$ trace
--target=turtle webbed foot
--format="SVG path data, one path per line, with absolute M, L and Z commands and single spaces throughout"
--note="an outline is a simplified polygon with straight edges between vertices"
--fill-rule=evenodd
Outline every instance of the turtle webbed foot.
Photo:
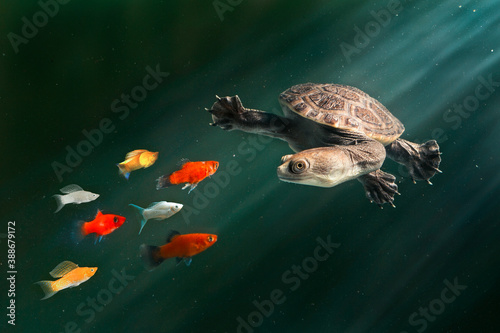
M 441 153 L 439 150 L 439 146 L 436 140 L 430 140 L 420 145 L 414 144 L 413 155 L 409 162 L 406 166 L 414 183 L 418 180 L 424 180 L 431 185 L 430 179 L 437 173 L 443 172 L 439 169 L 439 165 L 441 162 Z
M 439 146 L 435 140 L 431 140 L 417 146 L 418 157 L 414 158 L 411 163 L 407 165 L 410 175 L 415 183 L 416 180 L 425 180 L 432 185 L 430 179 L 437 173 L 442 173 L 439 167 L 441 160 Z
M 217 101 L 213 105 L 211 109 L 206 110 L 211 113 L 213 122 L 210 125 L 219 127 L 224 130 L 232 130 L 236 128 L 238 123 L 242 121 L 242 116 L 246 110 L 243 106 L 240 99 L 237 95 L 230 97 L 220 97 L 216 95 Z
M 395 207 L 394 203 L 394 195 L 399 194 L 398 187 L 395 182 L 396 178 L 391 174 L 384 172 L 380 170 L 377 170 L 359 177 L 357 178 L 363 185 L 365 189 L 366 197 L 371 201 L 369 202 L 375 203 L 381 207 L 385 203 L 389 203 L 393 207 Z
M 414 143 L 403 139 L 398 139 L 386 147 L 387 155 L 397 162 L 406 166 L 410 176 L 414 182 L 417 180 L 425 180 L 430 184 L 429 179 L 433 177 L 436 173 L 441 173 L 439 167 L 441 160 L 439 146 L 435 140 L 431 140 L 421 144 Z

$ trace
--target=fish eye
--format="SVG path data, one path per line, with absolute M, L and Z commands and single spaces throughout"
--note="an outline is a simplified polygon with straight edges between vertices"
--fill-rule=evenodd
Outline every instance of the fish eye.
M 116 215 L 113 219 L 113 220 L 115 224 L 118 223 L 118 218 Z
M 208 236 L 208 238 L 207 238 L 209 242 L 212 242 L 213 241 L 213 237 L 212 236 Z
M 298 174 L 304 172 L 308 166 L 307 162 L 304 160 L 299 160 L 290 164 L 290 171 L 293 173 Z
M 94 271 L 93 267 L 92 269 L 90 269 L 91 272 L 95 272 Z

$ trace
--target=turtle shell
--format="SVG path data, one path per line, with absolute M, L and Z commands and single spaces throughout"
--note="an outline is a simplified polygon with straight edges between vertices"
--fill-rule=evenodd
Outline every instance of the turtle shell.
M 282 105 L 301 116 L 319 123 L 336 128 L 364 133 L 369 137 L 386 145 L 396 140 L 404 131 L 404 125 L 395 117 L 378 101 L 362 91 L 350 86 L 334 84 L 319 84 L 307 83 L 294 86 L 280 94 L 279 100 Z

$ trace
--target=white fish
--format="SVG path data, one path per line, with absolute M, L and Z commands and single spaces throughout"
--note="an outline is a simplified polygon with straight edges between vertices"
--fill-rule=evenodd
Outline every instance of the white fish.
M 66 195 L 61 195 L 57 194 L 53 196 L 55 199 L 58 207 L 55 213 L 62 209 L 65 205 L 70 203 L 79 204 L 89 202 L 97 199 L 100 195 L 91 192 L 85 191 L 79 186 L 75 184 L 66 186 L 59 190 Z
M 159 202 L 155 202 L 151 204 L 145 209 L 133 204 L 128 205 L 137 209 L 139 214 L 141 217 L 141 227 L 139 233 L 140 234 L 147 221 L 150 219 L 161 220 L 168 218 L 180 211 L 183 207 L 182 204 L 164 201 Z

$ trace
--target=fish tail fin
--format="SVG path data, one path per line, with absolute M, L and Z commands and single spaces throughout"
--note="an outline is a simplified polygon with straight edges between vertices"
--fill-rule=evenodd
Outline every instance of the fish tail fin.
M 90 233 L 87 226 L 86 222 L 80 221 L 78 224 L 81 236 L 82 236 L 82 238 L 86 236 Z
M 156 188 L 157 190 L 161 189 L 166 188 L 173 185 L 170 180 L 170 176 L 164 175 L 157 179 L 157 183 Z
M 71 234 L 71 241 L 72 241 L 77 244 L 78 244 L 82 241 L 85 236 L 82 232 L 82 227 L 85 222 L 83 221 L 75 221 L 72 223 Z
M 139 233 L 140 234 L 145 225 L 147 221 L 146 217 L 145 219 L 143 212 L 144 210 L 145 209 L 133 204 L 129 204 L 130 207 L 136 208 L 138 214 L 141 219 L 140 224 L 141 222 L 141 225 Z
M 147 220 L 143 218 L 140 222 L 141 222 L 141 226 L 140 228 L 139 235 L 142 231 L 142 230 L 144 227 L 147 221 Z
M 164 258 L 162 258 L 160 254 L 159 248 L 160 247 L 143 244 L 140 247 L 140 255 L 142 259 L 147 270 L 151 271 L 152 270 L 161 264 L 164 260 Z
M 51 297 L 59 291 L 55 289 L 55 284 L 53 283 L 57 281 L 37 281 L 39 282 L 35 282 L 35 284 L 39 285 L 44 293 L 44 297 L 40 299 L 43 300 L 44 300 Z
M 64 202 L 64 199 L 62 195 L 57 194 L 52 196 L 55 198 L 57 206 L 57 208 L 54 213 L 56 213 L 62 209 L 65 206 L 66 202 Z
M 130 172 L 127 171 L 125 165 L 124 165 L 120 163 L 118 164 L 116 164 L 119 169 L 119 174 L 125 177 L 126 180 L 128 180 L 130 175 Z

